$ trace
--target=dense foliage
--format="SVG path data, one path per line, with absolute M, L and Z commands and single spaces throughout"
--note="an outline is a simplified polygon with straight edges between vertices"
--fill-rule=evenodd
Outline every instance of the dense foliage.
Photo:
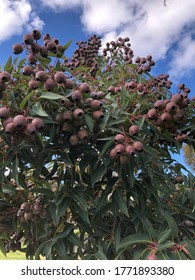
M 195 193 L 194 176 L 179 163 L 172 159 L 172 153 L 180 153 L 184 142 L 194 147 L 195 133 L 194 101 L 189 99 L 188 95 L 191 90 L 181 83 L 174 94 L 170 91 L 172 82 L 167 74 L 156 76 L 150 74 L 151 69 L 155 64 L 151 56 L 134 58 L 129 38 L 119 38 L 115 41 L 108 42 L 100 55 L 101 38 L 95 35 L 91 36 L 87 41 L 77 42 L 78 47 L 69 59 L 65 55 L 71 41 L 64 45 L 47 33 L 42 39 L 39 31 L 35 30 L 30 34 L 24 35 L 22 44 L 16 44 L 12 47 L 16 57 L 10 56 L 0 75 L 0 115 L 1 121 L 0 144 L 0 248 L 4 254 L 10 250 L 25 250 L 27 258 L 38 258 L 42 255 L 50 259 L 195 259 Z

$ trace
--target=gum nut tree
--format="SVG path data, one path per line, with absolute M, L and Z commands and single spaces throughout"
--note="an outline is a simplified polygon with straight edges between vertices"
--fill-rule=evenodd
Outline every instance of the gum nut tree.
M 86 41 L 77 42 L 77 47 L 71 57 L 66 57 L 65 53 L 71 42 L 65 44 L 48 34 L 42 36 L 38 30 L 33 30 L 32 34 L 25 34 L 21 44 L 16 43 L 13 47 L 13 52 L 2 69 L 0 75 L 0 116 L 1 120 L 0 143 L 0 246 L 2 253 L 18 250 L 24 251 L 28 259 L 39 259 L 41 255 L 48 259 L 108 259 L 112 260 L 137 259 L 195 259 L 195 193 L 194 176 L 183 166 L 171 158 L 173 153 L 179 154 L 184 142 L 195 148 L 195 129 L 194 100 L 189 98 L 190 89 L 183 84 L 178 85 L 176 92 L 171 92 L 172 83 L 167 74 L 153 76 L 150 71 L 155 64 L 151 56 L 134 58 L 129 38 L 119 38 L 115 41 L 108 42 L 102 49 L 101 37 L 93 35 Z

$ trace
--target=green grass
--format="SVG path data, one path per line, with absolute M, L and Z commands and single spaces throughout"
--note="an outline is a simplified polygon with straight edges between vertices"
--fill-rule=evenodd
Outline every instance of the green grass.
M 26 259 L 25 255 L 26 254 L 18 251 L 15 252 L 11 251 L 10 252 L 6 254 L 6 255 L 5 257 L 1 251 L 0 254 L 0 260 L 24 260 Z

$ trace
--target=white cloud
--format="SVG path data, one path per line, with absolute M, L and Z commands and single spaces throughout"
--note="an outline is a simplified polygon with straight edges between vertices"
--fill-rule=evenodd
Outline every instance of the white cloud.
M 73 7 L 82 6 L 83 2 L 83 0 L 41 0 L 42 5 L 50 8 L 55 10 L 56 12 L 60 12 L 63 10 L 61 9 L 66 10 L 73 8 Z
M 188 39 L 185 34 L 195 21 L 194 11 L 195 11 L 195 0 L 166 0 L 166 6 L 164 6 L 164 0 L 79 0 L 48 0 L 42 0 L 43 4 L 58 11 L 61 9 L 75 8 L 81 6 L 82 10 L 81 21 L 86 32 L 90 34 L 93 33 L 98 33 L 103 36 L 103 43 L 111 39 L 115 39 L 120 36 L 129 36 L 135 55 L 144 56 L 148 54 L 152 54 L 155 60 L 166 58 L 168 53 L 172 47 L 176 45 L 175 53 L 182 53 L 182 56 L 189 60 L 193 58 L 193 49 L 195 42 L 192 38 L 188 41 L 188 45 L 184 48 L 182 43 L 177 44 Z M 170 71 L 173 73 L 173 68 L 171 65 L 177 65 L 177 74 L 182 75 L 187 74 L 188 65 L 178 61 L 177 56 L 173 55 L 170 65 Z M 195 69 L 195 64 L 190 68 Z
M 175 51 L 172 51 L 172 58 L 170 63 L 169 64 L 169 72 L 171 76 L 172 77 L 176 80 L 178 80 L 178 77 L 183 76 L 190 75 L 193 69 L 194 71 L 195 67 L 195 42 L 190 35 L 187 35 L 179 42 L 177 47 Z
M 31 16 L 31 20 L 29 20 L 28 26 L 27 28 L 29 31 L 30 32 L 34 29 L 42 30 L 44 25 L 44 22 L 40 19 L 39 15 L 38 17 L 35 12 L 32 12 Z
M 43 22 L 33 11 L 31 6 L 30 1 L 24 0 L 17 1 L 9 0 L 0 0 L 0 42 L 1 42 L 8 39 L 12 36 L 14 35 L 21 34 L 26 30 L 32 30 L 32 28 L 42 28 L 44 23 Z

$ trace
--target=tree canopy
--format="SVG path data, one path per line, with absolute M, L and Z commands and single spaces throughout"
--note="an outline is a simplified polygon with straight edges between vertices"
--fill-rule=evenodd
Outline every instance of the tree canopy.
M 0 248 L 4 254 L 10 250 L 20 250 L 26 252 L 27 259 L 38 258 L 42 255 L 49 259 L 195 259 L 195 215 L 194 176 L 183 166 L 172 158 L 171 153 L 180 153 L 184 142 L 194 147 L 194 101 L 189 98 L 190 89 L 183 84 L 179 84 L 177 93 L 173 94 L 171 88 L 172 82 L 167 74 L 152 75 L 151 69 L 155 64 L 151 56 L 134 58 L 133 51 L 128 37 L 109 42 L 102 48 L 101 36 L 92 35 L 87 41 L 77 42 L 77 48 L 70 58 L 66 57 L 66 51 L 72 41 L 63 44 L 49 34 L 42 35 L 38 30 L 33 30 L 32 34 L 24 34 L 23 44 L 14 44 L 13 51 L 16 57 L 10 56 L 0 74 L 0 115 L 1 121 L 0 144 Z

